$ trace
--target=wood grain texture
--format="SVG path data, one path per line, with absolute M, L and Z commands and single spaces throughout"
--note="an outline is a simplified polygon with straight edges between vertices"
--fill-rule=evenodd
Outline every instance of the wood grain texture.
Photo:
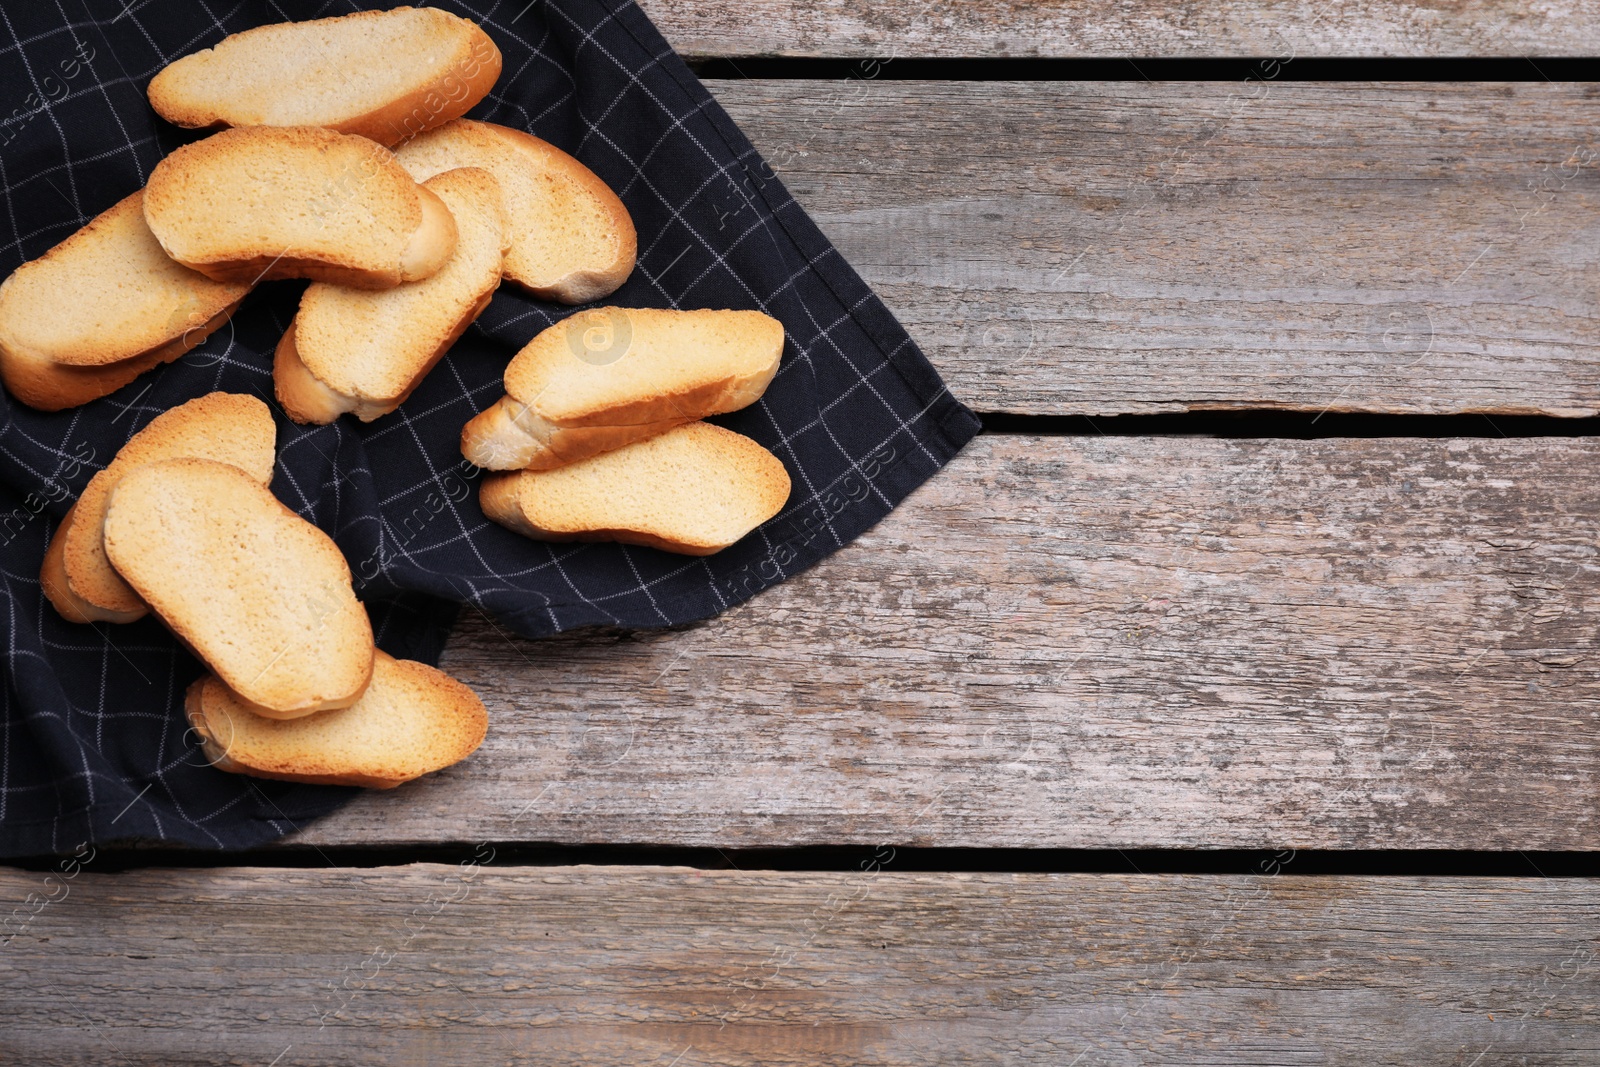
M 1600 138 L 1592 121 L 1600 89 L 1588 84 L 1050 83 L 857 82 L 716 82 L 711 87 L 799 201 L 907 326 L 960 398 L 984 411 L 1108 414 L 1244 407 L 1440 413 L 1472 411 L 1591 415 L 1600 412 Z M 732 185 L 721 195 L 729 225 L 737 225 L 742 203 Z
M 1594 799 L 1600 780 L 1600 562 L 1593 525 L 1600 508 L 1600 442 L 1585 439 L 1292 441 L 985 435 L 876 528 L 814 569 L 709 622 L 670 632 L 580 632 L 536 643 L 512 638 L 469 610 L 442 663 L 486 700 L 492 722 L 485 746 L 466 763 L 388 794 L 367 794 L 297 838 L 325 844 L 498 840 L 758 846 L 840 843 L 959 846 L 1592 849 L 1600 846 Z
M 239 869 L 80 874 L 1 951 L 7 1005 L 0 1054 L 28 1064 L 434 1065 L 443 1063 L 660 1065 L 1183 1064 L 1592 1065 L 1600 1037 L 1595 932 L 1600 929 L 1600 901 L 1593 881 L 998 874 L 896 874 L 888 867 L 854 874 L 710 871 L 652 868 L 465 868 L 431 865 L 369 870 Z M 42 874 L 0 871 L 0 899 L 20 901 L 39 890 Z
M 680 53 L 693 57 L 768 55 L 877 58 L 952 57 L 1485 56 L 1600 55 L 1600 6 L 1592 0 L 1555 0 L 1533 4 L 1488 0 L 1466 3 L 1438 0 L 1404 4 L 1359 0 L 1306 4 L 1282 0 L 1227 0 L 1223 2 L 1136 0 L 1108 4 L 1079 0 L 975 0 L 957 4 L 934 4 L 924 0 L 896 0 L 863 6 L 839 0 L 717 0 L 641 0 L 641 5 Z

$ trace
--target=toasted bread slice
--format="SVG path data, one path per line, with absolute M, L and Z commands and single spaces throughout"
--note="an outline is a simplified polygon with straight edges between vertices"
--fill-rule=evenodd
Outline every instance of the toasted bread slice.
M 528 133 L 489 123 L 458 119 L 414 138 L 396 149 L 400 163 L 420 181 L 455 167 L 480 167 L 491 172 L 502 186 L 513 238 L 505 263 L 505 275 L 542 299 L 577 304 L 605 297 L 622 285 L 634 267 L 637 237 L 631 217 L 617 195 L 589 169 L 568 154 Z
M 675 426 L 747 406 L 761 396 L 777 371 L 784 341 L 783 325 L 769 316 L 754 311 L 597 308 L 580 312 L 537 335 L 511 362 L 504 376 L 508 395 L 465 425 L 462 452 L 475 465 L 495 470 L 552 469 L 665 432 Z
M 402 7 L 303 22 L 266 25 L 228 36 L 212 48 L 188 55 L 168 65 L 152 79 L 147 92 L 156 112 L 177 125 L 190 128 L 226 126 L 318 126 L 392 145 L 463 115 L 489 92 L 501 72 L 502 58 L 495 44 L 476 23 L 437 9 Z
M 385 148 L 365 138 L 304 126 L 234 128 L 177 149 L 155 166 L 144 194 L 144 217 L 162 248 L 175 260 L 219 281 L 246 282 L 297 277 L 361 288 L 382 289 L 432 276 L 454 252 L 457 226 L 438 196 L 418 185 Z
M 112 564 L 152 611 L 258 714 L 284 719 L 354 704 L 371 679 L 374 644 L 367 613 L 352 591 L 350 568 L 330 537 L 286 508 L 257 479 L 237 467 L 207 459 L 179 458 L 144 464 L 127 472 L 111 493 L 103 529 L 105 548 Z
M 142 190 L 124 198 L 45 254 L 17 269 L 0 287 L 0 346 L 23 357 L 74 367 L 100 367 L 146 356 L 166 347 L 237 305 L 248 290 L 248 285 L 216 282 L 168 258 L 144 221 Z
M 0 285 L 0 376 L 16 399 L 41 410 L 61 410 L 106 395 L 160 363 L 175 359 L 199 344 L 229 317 L 250 288 L 247 284 L 220 283 L 170 260 L 145 224 L 141 193 L 124 198 L 39 258 L 21 266 Z
M 479 495 L 486 517 L 532 539 L 547 541 L 614 541 L 698 556 L 710 555 L 734 543 L 781 510 L 790 493 L 791 482 L 781 460 L 753 440 L 709 423 L 695 422 L 560 469 L 486 475 Z
M 229 320 L 237 304 L 229 306 L 205 324 L 186 331 L 171 343 L 144 355 L 105 366 L 77 367 L 61 365 L 32 354 L 11 352 L 0 346 L 0 377 L 13 397 L 36 410 L 51 412 L 77 407 L 113 393 L 150 370 L 178 359 L 202 342 Z
M 271 481 L 275 460 L 275 427 L 267 405 L 253 396 L 215 392 L 162 412 L 123 446 L 111 463 L 93 477 L 53 537 L 41 576 L 44 591 L 59 612 L 71 621 L 131 622 L 145 615 L 149 609 L 112 566 L 104 548 L 102 530 L 110 493 L 129 471 L 141 465 L 179 457 L 210 459 L 239 467 L 264 486 Z
M 185 710 L 207 759 L 219 770 L 281 780 L 387 789 L 463 760 L 480 746 L 488 728 L 486 707 L 467 686 L 436 669 L 413 661 L 397 660 L 378 650 L 374 661 L 372 681 L 362 698 L 348 708 L 326 711 L 287 722 L 257 715 L 215 676 L 199 678 L 186 693 Z
M 64 563 L 65 533 L 76 519 L 76 507 L 75 503 L 67 512 L 48 547 L 42 563 L 40 578 L 41 589 L 59 613 L 70 622 L 83 623 L 98 621 L 102 616 L 90 614 L 81 600 L 70 593 Z M 141 606 L 139 611 L 107 620 L 120 622 L 133 621 L 144 614 L 146 610 Z
M 444 201 L 456 220 L 459 236 L 455 256 L 433 277 L 378 292 L 315 283 L 304 292 L 296 318 L 278 345 L 274 369 L 276 394 L 289 416 L 299 423 L 331 423 L 343 412 L 352 412 L 366 422 L 395 410 L 488 305 L 500 279 L 508 233 L 499 188 L 491 174 L 480 169 L 457 169 L 433 177 L 424 184 Z

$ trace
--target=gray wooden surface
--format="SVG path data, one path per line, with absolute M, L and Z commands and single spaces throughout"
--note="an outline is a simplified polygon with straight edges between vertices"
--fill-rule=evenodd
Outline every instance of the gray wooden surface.
M 492 862 L 472 841 L 861 846 L 859 874 L 447 866 L 26 872 L 0 869 L 0 1061 L 32 1064 L 908 1064 L 1589 1065 L 1600 1061 L 1600 886 L 1589 880 L 1300 877 L 1289 854 L 1262 877 L 899 873 L 892 845 L 1595 849 L 1597 832 L 1600 442 L 1558 439 L 1265 441 L 987 436 L 862 541 L 750 605 L 677 633 L 590 632 L 526 643 L 469 611 L 444 660 L 491 705 L 490 740 L 465 766 L 356 804 L 291 840 L 318 846 L 444 844 Z M 642 0 L 685 55 L 875 57 L 855 82 L 716 82 L 712 88 L 827 232 L 909 326 L 962 399 L 990 412 L 1107 414 L 1221 407 L 1584 415 L 1600 411 L 1595 93 L 1590 85 L 1307 84 L 1277 78 L 1283 64 L 1318 56 L 1538 56 L 1600 53 L 1600 0 L 1158 4 Z M 1236 83 L 908 83 L 878 76 L 900 57 L 1277 57 Z
M 564 1065 L 912 1065 L 1355 1064 L 1590 1067 L 1596 1062 L 1600 888 L 1593 881 L 1298 877 L 1289 872 L 1242 877 L 896 873 L 889 850 L 863 850 L 864 872 L 768 873 L 647 868 L 468 868 L 428 865 L 380 869 L 143 871 L 105 877 L 87 871 L 43 889 L 41 873 L 0 872 L 0 901 L 55 894 L 0 954 L 5 1002 L 0 1058 L 20 1064 L 434 1065 L 460 1063 Z
M 675 632 L 575 633 L 536 643 L 513 638 L 469 609 L 442 662 L 488 702 L 490 735 L 477 756 L 435 778 L 359 799 L 300 838 L 324 844 L 497 840 L 763 846 L 845 842 L 969 846 L 1585 849 L 1600 847 L 1593 796 L 1600 781 L 1600 658 L 1594 654 L 1600 589 L 1594 518 L 1600 511 L 1600 443 L 1587 439 L 1317 440 L 984 436 L 875 529 L 811 571 L 714 620 Z
M 680 52 L 691 57 L 772 55 L 873 57 L 879 60 L 914 57 L 1070 57 L 1551 56 L 1600 55 L 1600 5 L 1593 0 L 1549 0 L 1534 5 L 1504 0 L 1432 0 L 1403 4 L 1369 0 L 1129 0 L 1111 5 L 1084 0 L 969 0 L 959 3 L 901 0 L 864 4 L 836 0 L 641 0 L 641 5 Z
M 1125 82 L 1017 83 L 714 81 L 712 89 L 803 205 L 904 322 L 960 398 L 983 410 L 1044 414 L 1150 412 L 1236 407 L 1443 413 L 1473 411 L 1592 415 L 1600 411 L 1600 324 L 1594 312 L 1600 265 L 1600 139 L 1594 123 L 1595 88 L 1584 84 L 1155 83 Z M 724 190 L 730 225 L 737 225 L 741 200 Z

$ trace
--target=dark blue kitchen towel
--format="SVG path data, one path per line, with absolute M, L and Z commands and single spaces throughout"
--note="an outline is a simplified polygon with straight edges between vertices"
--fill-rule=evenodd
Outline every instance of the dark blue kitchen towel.
M 788 334 L 780 371 L 762 402 L 716 421 L 756 439 L 783 459 L 795 487 L 785 511 L 736 546 L 704 560 L 619 545 L 539 545 L 485 521 L 476 500 L 476 472 L 458 453 L 461 426 L 500 396 L 504 365 L 530 338 L 574 310 L 541 302 L 510 286 L 398 412 L 371 423 L 299 428 L 277 412 L 279 457 L 272 489 L 289 507 L 331 534 L 346 554 L 384 650 L 435 663 L 459 606 L 467 603 L 531 638 L 588 624 L 656 628 L 708 617 L 811 565 L 865 531 L 949 460 L 978 430 L 977 418 L 951 396 L 908 335 L 798 206 L 743 135 L 635 5 L 614 0 L 473 0 L 438 4 L 481 23 L 505 56 L 501 81 L 470 116 L 527 130 L 576 155 L 622 196 L 639 230 L 639 267 L 609 303 L 649 307 L 762 309 L 781 320 Z M 41 595 L 37 571 L 50 536 L 73 499 L 128 438 L 163 410 L 216 389 L 272 397 L 271 352 L 294 312 L 303 283 L 273 282 L 252 293 L 231 323 L 185 358 L 83 408 L 46 415 L 0 398 L 0 550 L 4 587 L 4 722 L 0 742 L 0 855 L 39 854 L 117 840 L 161 840 L 201 847 L 248 847 L 281 835 L 341 805 L 354 791 L 248 779 L 210 769 L 183 723 L 181 695 L 202 669 L 154 620 L 89 627 L 63 622 Z M 162 65 L 256 24 L 341 15 L 361 6 L 344 0 L 39 0 L 0 6 L 0 276 L 35 258 L 144 183 L 162 155 L 194 137 L 157 119 L 143 93 Z

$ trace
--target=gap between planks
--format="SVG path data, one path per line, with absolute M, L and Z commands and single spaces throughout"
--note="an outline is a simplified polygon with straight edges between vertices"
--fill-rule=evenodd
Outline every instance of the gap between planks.
M 1086 0 L 972 1 L 937 5 L 926 0 L 892 0 L 866 5 L 838 0 L 641 0 L 641 6 L 679 53 L 691 58 L 757 56 L 869 57 L 884 60 L 915 57 L 1150 57 L 1591 56 L 1600 54 L 1600 5 L 1593 0 L 1559 0 L 1533 5 L 1506 0 L 1484 0 L 1470 4 L 1431 0 L 1400 5 L 1372 0 L 1304 3 L 1294 0 L 1130 0 L 1113 5 Z
M 1589 118 L 1600 91 L 1592 84 L 1038 83 L 720 81 L 711 88 L 799 202 L 907 327 L 958 396 L 976 408 L 1016 414 L 1110 414 L 1241 408 L 1441 414 L 1473 412 L 1585 416 L 1600 413 L 1600 340 L 1594 279 L 1600 276 L 1600 138 Z M 760 169 L 696 202 L 711 226 L 736 226 L 762 181 Z

